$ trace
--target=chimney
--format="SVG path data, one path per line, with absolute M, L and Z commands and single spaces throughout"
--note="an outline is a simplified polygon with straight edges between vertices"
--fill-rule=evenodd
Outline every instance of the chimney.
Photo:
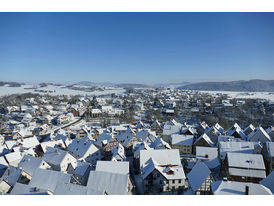
M 245 195 L 249 195 L 249 186 L 246 185 L 245 188 Z

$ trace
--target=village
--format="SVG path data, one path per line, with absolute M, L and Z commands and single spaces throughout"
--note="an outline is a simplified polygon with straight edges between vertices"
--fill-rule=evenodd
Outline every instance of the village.
M 5 96 L 1 97 L 0 110 L 0 193 L 4 195 L 164 195 L 274 195 L 274 103 L 270 100 L 251 98 L 247 99 L 233 98 L 221 93 L 214 94 L 188 90 L 163 88 L 125 88 L 125 93 L 116 93 L 93 96 L 36 94 L 32 93 Z

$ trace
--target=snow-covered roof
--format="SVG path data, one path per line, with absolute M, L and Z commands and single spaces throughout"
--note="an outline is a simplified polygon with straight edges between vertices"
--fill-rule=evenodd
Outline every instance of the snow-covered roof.
M 180 125 L 171 125 L 165 124 L 163 130 L 163 135 L 166 135 L 179 134 L 182 126 Z
M 41 189 L 34 187 L 31 186 L 26 184 L 22 184 L 17 182 L 14 186 L 11 192 L 9 193 L 12 195 L 47 195 L 51 194 L 48 190 L 44 189 Z
M 157 137 L 152 143 L 151 141 L 150 147 L 154 148 L 155 149 L 171 149 L 171 146 L 160 137 Z
M 140 168 L 141 168 L 146 165 L 146 162 L 151 158 L 155 160 L 159 165 L 169 165 L 167 164 L 176 165 L 181 165 L 180 157 L 178 149 L 173 149 L 169 150 L 141 150 L 140 153 Z
M 8 167 L 7 167 L 4 173 L 0 179 L 0 183 L 3 179 L 4 180 L 9 184 L 12 186 L 16 184 L 16 183 L 20 177 L 22 172 L 22 170 L 16 167 L 10 166 Z
M 186 135 L 175 134 L 171 135 L 171 144 L 174 145 L 186 145 L 191 146 L 193 143 L 194 136 L 192 135 Z
M 13 152 L 6 154 L 5 157 L 7 161 L 9 164 L 10 165 L 17 167 L 19 162 L 21 161 L 22 157 L 21 153 L 19 152 Z
M 46 151 L 42 157 L 43 160 L 52 165 L 60 165 L 66 156 L 69 155 L 68 152 L 56 148 L 48 147 L 47 151 Z
M 75 165 L 75 170 L 74 168 L 73 174 L 77 175 L 84 176 L 84 175 L 90 166 L 90 164 L 86 162 L 83 162 L 78 160 Z
M 244 168 L 253 169 L 265 170 L 265 167 L 262 155 L 260 154 L 252 154 L 238 153 L 234 153 L 228 152 L 227 155 L 228 163 L 228 167 Z
M 58 140 L 56 140 L 48 141 L 40 143 L 41 149 L 42 147 L 43 152 L 47 152 L 46 151 L 48 147 L 58 148 L 60 147 L 65 148 L 64 142 L 60 139 Z
M 114 173 L 99 171 L 91 171 L 89 177 L 87 184 L 88 188 L 101 191 L 105 191 L 107 194 L 112 195 L 126 195 L 127 193 L 128 183 L 129 179 L 128 175 L 122 174 Z
M 19 168 L 26 172 L 30 175 L 32 176 L 35 170 L 40 167 L 43 162 L 43 159 L 39 158 L 36 158 L 30 155 L 24 155 L 24 156 L 18 165 L 18 169 Z
M 96 171 L 113 172 L 111 173 L 125 174 L 129 175 L 129 162 L 127 161 L 120 162 L 116 161 L 97 161 L 96 166 Z
M 23 146 L 21 147 L 28 148 L 34 147 L 40 144 L 36 136 L 31 137 L 17 140 L 19 141 L 17 142 Z
M 96 189 L 85 186 L 74 184 L 70 183 L 58 182 L 54 191 L 54 195 L 104 195 L 105 191 L 101 190 L 96 190 Z
M 274 194 L 274 171 L 272 171 L 266 178 L 261 181 L 260 180 L 260 184 L 261 184 L 270 189 L 273 194 Z
M 212 141 L 208 136 L 208 135 L 204 133 L 205 134 L 203 134 L 192 144 L 194 145 L 202 139 L 203 139 L 212 147 L 214 147 L 214 143 Z
M 71 179 L 71 175 L 56 171 L 37 168 L 34 173 L 31 180 L 30 179 L 29 185 L 33 187 L 37 187 L 42 189 L 49 190 L 52 192 L 54 192 L 56 186 L 59 181 L 61 182 L 68 183 L 69 183 Z
M 230 175 L 235 176 L 251 177 L 258 178 L 265 178 L 266 176 L 266 174 L 264 170 L 259 170 L 249 169 L 233 168 L 229 168 L 228 171 Z
M 220 158 L 223 159 L 224 159 L 227 153 L 228 152 L 245 153 L 252 154 L 254 153 L 254 149 L 255 143 L 253 142 L 233 142 L 229 141 L 231 142 L 219 142 L 219 148 Z
M 186 178 L 185 175 L 182 165 L 177 165 L 165 164 L 167 165 L 160 164 L 156 161 L 154 159 L 150 158 L 147 162 L 145 166 L 141 169 L 141 175 L 144 180 L 154 169 L 155 169 L 163 175 L 167 180 L 184 179 Z
M 212 160 L 218 157 L 218 149 L 216 148 L 207 147 L 203 147 L 197 146 L 196 149 L 196 157 L 202 159 L 208 160 Z
M 248 141 L 259 141 L 263 143 L 269 141 L 271 141 L 271 139 L 268 133 L 261 127 L 257 127 L 254 131 L 249 134 L 247 138 Z
M 187 175 L 188 180 L 193 191 L 194 192 L 199 189 L 199 188 L 201 185 L 206 179 L 210 174 L 211 173 L 209 169 L 202 161 L 198 160 L 192 169 Z
M 75 156 L 77 156 L 77 158 L 81 158 L 86 156 L 86 154 L 91 147 L 94 147 L 94 150 L 98 150 L 95 145 L 94 145 L 92 141 L 87 141 L 79 138 L 75 138 L 68 147 L 68 151 L 69 151 Z
M 270 158 L 271 156 L 273 159 L 274 155 L 274 142 L 266 142 L 265 145 L 266 150 Z
M 213 194 L 216 195 L 245 195 L 246 187 L 248 187 L 248 191 L 249 195 L 272 195 L 272 193 L 269 189 L 264 186 L 260 184 L 251 183 L 245 182 L 225 181 L 215 181 L 217 182 L 212 182 L 211 186 Z

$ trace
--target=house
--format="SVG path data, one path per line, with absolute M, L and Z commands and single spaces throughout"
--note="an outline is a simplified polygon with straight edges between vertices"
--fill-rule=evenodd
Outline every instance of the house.
M 234 153 L 228 152 L 224 161 L 224 163 L 226 171 L 227 178 L 232 181 L 245 182 L 249 182 L 258 183 L 258 182 L 266 177 L 266 171 L 262 155 L 258 154 L 235 153 Z
M 36 149 L 37 154 L 41 156 L 46 152 L 48 147 L 56 148 L 61 149 L 65 149 L 66 147 L 64 143 L 61 139 L 57 139 L 59 140 L 53 140 L 40 143 L 37 147 L 37 151 Z
M 115 161 L 125 161 L 126 159 L 124 147 L 119 143 L 112 151 L 112 159 L 110 160 Z
M 267 129 L 266 130 L 266 131 L 270 137 L 273 143 L 274 141 L 274 127 L 272 126 Z
M 204 162 L 211 171 L 215 171 L 215 172 L 218 176 L 220 167 L 220 162 L 218 156 L 218 148 L 206 147 L 198 147 L 200 146 L 196 147 L 196 158 L 199 159 Z
M 271 139 L 267 132 L 261 127 L 257 127 L 254 131 L 249 134 L 247 138 L 248 141 L 259 142 L 264 143 L 270 141 L 271 141 Z
M 140 150 L 140 170 L 145 194 L 156 194 L 164 192 L 178 192 L 184 189 L 185 185 L 185 179 L 186 179 L 183 167 L 180 160 L 179 149 L 172 149 L 168 150 Z
M 200 160 L 198 160 L 192 169 L 187 175 L 187 177 L 189 184 L 191 191 L 192 189 L 193 194 L 199 195 L 210 194 L 210 188 L 212 180 L 211 173 L 211 172 L 207 166 Z
M 151 130 L 156 132 L 156 135 L 161 136 L 163 133 L 163 128 L 161 126 L 160 122 L 157 120 L 155 120 L 151 125 L 150 130 Z
M 68 174 L 72 174 L 72 175 L 74 179 L 73 183 L 75 182 L 77 184 L 86 185 L 88 180 L 89 172 L 92 170 L 94 170 L 94 165 L 93 167 L 90 163 L 77 160 L 76 165 L 70 164 L 69 165 L 67 171 Z
M 267 172 L 267 174 L 271 173 L 274 169 L 274 142 L 265 142 L 265 143 L 263 147 L 263 152 L 262 152 L 265 163 L 266 168 Z
M 30 175 L 32 177 L 34 173 L 37 168 L 44 169 L 50 169 L 51 167 L 47 162 L 40 158 L 36 158 L 30 155 L 24 155 L 21 161 L 19 162 L 18 167 L 19 168 L 23 171 Z
M 105 194 L 112 195 L 128 195 L 132 193 L 132 186 L 130 182 L 127 174 L 116 173 L 100 171 L 91 171 L 89 175 L 89 178 L 87 183 L 87 187 L 94 190 L 105 191 Z
M 76 137 L 68 147 L 68 149 L 69 153 L 75 157 L 75 158 L 80 160 L 84 160 L 92 164 L 95 164 L 97 160 L 100 160 L 103 156 L 100 150 L 90 141 L 86 141 L 82 139 L 77 138 Z
M 192 148 L 194 137 L 193 135 L 186 135 L 175 134 L 171 135 L 171 145 L 173 149 L 179 149 L 181 155 L 182 154 L 192 154 Z
M 137 136 L 138 141 L 143 142 L 151 142 L 155 140 L 156 138 L 156 133 L 153 131 L 146 129 L 142 129 L 144 130 L 141 130 L 136 133 L 136 138 Z
M 100 147 L 105 147 L 103 146 L 107 145 L 108 142 L 113 138 L 113 134 L 112 133 L 104 132 L 100 134 L 97 139 L 95 143 L 97 145 Z
M 71 175 L 59 171 L 49 170 L 48 170 L 37 168 L 34 173 L 28 185 L 32 187 L 34 187 L 46 190 L 51 192 L 52 193 L 54 192 L 56 187 L 59 182 L 68 183 L 70 183 L 71 179 Z
M 259 183 L 263 185 L 269 189 L 270 189 L 273 194 L 274 194 L 274 171 L 272 171 L 267 177 L 259 182 Z
M 171 149 L 171 146 L 160 137 L 157 137 L 154 141 L 150 143 L 150 147 L 152 147 L 154 149 Z
M 71 164 L 76 164 L 76 159 L 70 154 L 66 151 L 55 148 L 49 147 L 48 148 L 47 150 L 42 157 L 42 159 L 50 165 L 53 170 L 58 171 L 64 172 L 67 171 L 68 165 Z
M 169 143 L 171 143 L 171 135 L 176 134 L 180 134 L 181 129 L 182 125 L 181 124 L 177 125 L 179 124 L 171 125 L 165 124 L 163 130 L 163 140 Z
M 258 184 L 246 182 L 226 181 L 215 181 L 217 182 L 212 182 L 211 187 L 213 195 L 272 195 L 272 193 L 268 188 L 261 184 Z
M 199 137 L 193 144 L 193 151 L 194 155 L 196 152 L 196 148 L 197 146 L 208 147 L 214 147 L 214 143 L 212 141 L 208 136 L 208 135 L 204 133 L 204 134 Z

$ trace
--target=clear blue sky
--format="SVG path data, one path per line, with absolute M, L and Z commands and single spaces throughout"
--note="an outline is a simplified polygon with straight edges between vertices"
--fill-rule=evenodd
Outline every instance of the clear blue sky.
M 274 13 L 0 13 L 0 81 L 20 81 L 75 82 L 82 81 L 105 82 L 115 82 L 152 83 L 190 81 L 212 81 L 262 79 L 274 79 Z

